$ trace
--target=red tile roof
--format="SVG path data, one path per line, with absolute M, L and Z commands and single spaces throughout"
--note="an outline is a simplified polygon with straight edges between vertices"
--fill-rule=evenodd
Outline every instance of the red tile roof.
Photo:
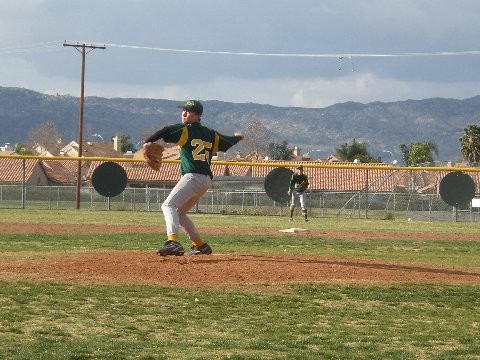
M 288 168 L 293 170 L 296 165 L 301 164 L 306 165 L 303 172 L 309 177 L 310 189 L 328 191 L 359 191 L 364 190 L 367 183 L 367 173 L 369 190 L 379 192 L 392 192 L 398 188 L 413 189 L 418 192 L 431 193 L 437 193 L 441 180 L 449 171 L 441 171 L 437 172 L 418 169 L 412 170 L 402 170 L 382 169 L 381 166 L 388 166 L 388 164 L 357 164 L 360 168 L 356 169 L 354 163 L 302 162 L 295 163 L 283 161 L 274 162 L 270 161 L 261 161 L 258 163 L 271 164 L 289 164 Z M 166 183 L 174 184 L 180 179 L 179 162 L 163 163 L 158 173 L 151 169 L 144 162 L 119 162 L 126 172 L 130 184 L 146 183 L 155 184 Z M 25 159 L 26 180 L 30 179 L 40 168 L 50 180 L 60 184 L 73 184 L 76 180 L 78 162 L 66 159 L 61 161 L 51 160 Z M 214 162 L 211 167 L 215 177 L 232 176 L 251 176 L 255 178 L 265 178 L 276 166 L 259 166 L 238 164 L 234 162 L 222 165 Z M 19 183 L 23 180 L 22 159 L 0 158 L 0 183 Z M 93 161 L 86 176 L 86 180 L 91 180 L 92 173 L 102 161 Z M 477 186 L 479 192 L 480 172 L 469 172 Z M 346 169 L 336 168 L 337 165 L 346 165 L 353 167 Z M 315 164 L 324 165 L 324 167 L 310 167 Z
M 25 160 L 25 177 L 26 183 L 31 178 L 34 172 L 35 167 L 39 166 L 39 160 L 35 159 L 20 159 L 0 158 L 0 182 L 7 183 L 17 183 L 23 181 L 23 166 L 22 164 Z
M 69 161 L 44 161 L 46 160 L 40 162 L 48 178 L 56 183 L 63 185 L 71 185 L 76 183 L 77 175 L 77 162 Z M 70 165 L 75 164 L 75 169 Z
M 251 175 L 251 167 L 249 166 L 235 165 L 235 163 L 231 164 L 229 164 L 227 168 L 228 172 L 227 176 L 248 176 L 250 173 Z
M 159 171 L 154 171 L 145 163 L 131 163 L 119 162 L 118 164 L 124 168 L 127 174 L 128 181 L 131 182 L 166 182 L 177 181 L 180 179 L 179 168 L 179 164 L 175 163 L 163 163 Z M 104 162 L 101 161 L 93 161 L 86 176 L 90 182 L 93 173 L 96 168 Z
M 369 191 L 391 192 L 400 187 L 409 189 L 413 186 L 415 190 L 429 192 L 438 191 L 438 186 L 442 178 L 446 175 L 447 171 L 436 172 L 419 170 L 415 171 L 383 169 L 377 167 L 390 165 L 388 164 L 359 164 L 359 169 L 351 168 L 344 169 L 334 167 L 338 165 L 356 166 L 352 163 L 304 162 L 293 163 L 285 161 L 278 161 L 277 164 L 289 164 L 288 168 L 292 169 L 299 164 L 308 165 L 318 164 L 327 165 L 323 167 L 305 167 L 304 172 L 309 178 L 309 188 L 313 190 L 336 191 L 360 191 L 364 190 L 368 180 Z M 118 163 L 125 168 L 130 182 L 143 183 L 177 182 L 180 178 L 179 163 L 163 163 L 158 172 L 153 171 L 144 163 Z M 252 177 L 263 178 L 277 166 L 263 166 L 231 164 L 223 165 L 212 163 L 212 170 L 215 176 L 246 176 L 250 173 Z M 88 180 L 95 169 L 101 162 L 93 162 L 87 175 Z M 480 173 L 469 173 L 477 184 L 480 180 Z M 261 161 L 258 163 L 272 164 L 272 161 Z

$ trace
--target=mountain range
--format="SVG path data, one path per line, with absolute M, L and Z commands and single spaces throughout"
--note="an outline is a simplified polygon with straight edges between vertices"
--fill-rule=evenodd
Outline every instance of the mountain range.
M 201 100 L 205 108 L 201 123 L 225 134 L 231 134 L 235 131 L 243 131 L 253 119 L 260 120 L 267 129 L 269 139 L 277 141 L 287 141 L 289 147 L 299 146 L 303 153 L 309 152 L 312 158 L 324 158 L 336 153 L 336 149 L 345 143 L 350 144 L 353 139 L 368 144 L 367 150 L 375 157 L 379 156 L 385 161 L 402 160 L 400 145 L 428 141 L 436 143 L 439 150 L 438 161 L 457 161 L 462 159 L 459 144 L 459 139 L 468 125 L 480 123 L 480 95 L 463 100 L 440 98 L 391 102 L 374 102 L 365 104 L 353 102 L 340 103 L 324 108 L 281 107 L 252 103 L 233 103 L 214 100 Z M 98 141 L 97 136 L 107 141 L 115 135 L 128 135 L 134 145 L 140 143 L 145 136 L 162 127 L 180 121 L 180 112 L 176 107 L 182 104 L 183 100 L 124 98 L 104 98 L 86 96 L 84 103 L 83 128 L 84 141 Z M 24 142 L 30 130 L 34 129 L 47 122 L 53 123 L 58 131 L 64 135 L 67 141 L 78 139 L 80 102 L 78 97 L 67 95 L 48 95 L 21 88 L 0 87 L 0 120 L 2 127 L 0 134 L 0 144 Z

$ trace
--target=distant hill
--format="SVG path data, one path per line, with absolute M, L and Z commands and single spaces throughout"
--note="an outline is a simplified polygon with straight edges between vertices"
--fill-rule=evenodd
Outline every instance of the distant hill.
M 310 150 L 313 158 L 324 158 L 335 153 L 335 149 L 346 143 L 351 143 L 353 138 L 369 144 L 368 151 L 375 156 L 381 156 L 384 161 L 392 160 L 388 150 L 401 162 L 399 145 L 422 141 L 434 141 L 439 147 L 439 160 L 460 160 L 459 140 L 468 124 L 480 124 L 480 95 L 464 100 L 437 98 L 384 103 L 376 102 L 365 104 L 350 102 L 337 104 L 324 108 L 278 107 L 252 103 L 233 103 L 211 100 L 203 101 L 205 110 L 201 122 L 227 135 L 237 130 L 243 131 L 252 118 L 261 119 L 270 132 L 270 138 L 280 141 L 287 140 L 290 146 L 300 146 L 305 153 Z M 143 135 L 168 124 L 178 122 L 180 114 L 176 106 L 184 102 L 158 99 L 143 99 L 86 97 L 84 105 L 84 140 L 98 141 L 91 134 L 99 134 L 106 140 L 115 135 L 129 135 L 135 145 Z M 79 98 L 65 95 L 46 95 L 26 89 L 0 87 L 0 144 L 23 142 L 30 130 L 46 122 L 53 122 L 59 131 L 66 135 L 66 141 L 77 140 L 78 134 Z

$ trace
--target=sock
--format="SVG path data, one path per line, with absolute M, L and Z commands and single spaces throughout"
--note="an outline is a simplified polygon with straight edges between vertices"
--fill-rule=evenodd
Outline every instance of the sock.
M 178 242 L 179 238 L 178 240 L 178 235 L 176 234 L 169 234 L 167 238 L 167 239 L 171 241 L 175 241 Z
M 307 210 L 303 210 L 303 214 L 305 219 L 307 219 Z
M 205 242 L 200 239 L 196 240 L 192 240 L 192 244 L 195 246 L 199 247 L 205 244 Z
M 291 209 L 290 212 L 290 218 L 293 218 L 294 209 Z

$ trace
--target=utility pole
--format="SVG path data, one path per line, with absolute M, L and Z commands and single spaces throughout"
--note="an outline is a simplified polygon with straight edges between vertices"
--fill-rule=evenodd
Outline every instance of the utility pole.
M 105 45 L 101 46 L 95 45 L 88 45 L 84 43 L 67 43 L 65 40 L 63 46 L 73 47 L 82 54 L 81 73 L 81 82 L 80 105 L 79 120 L 78 131 L 79 157 L 83 157 L 83 125 L 84 91 L 85 64 L 86 49 L 89 49 L 88 53 L 89 52 L 95 49 L 106 49 Z M 77 176 L 76 199 L 76 210 L 80 209 L 80 200 L 81 178 L 81 169 L 82 161 L 79 159 L 77 169 Z

